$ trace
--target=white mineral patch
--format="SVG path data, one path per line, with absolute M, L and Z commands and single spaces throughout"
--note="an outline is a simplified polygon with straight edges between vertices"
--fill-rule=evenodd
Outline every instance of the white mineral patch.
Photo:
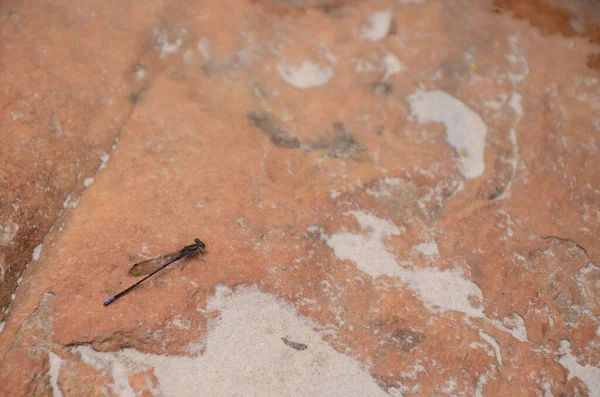
M 413 248 L 415 251 L 423 255 L 430 257 L 435 257 L 433 258 L 439 257 L 439 252 L 438 247 L 435 241 L 428 241 L 430 242 L 426 242 L 415 245 Z
M 93 177 L 89 177 L 84 180 L 84 186 L 87 187 L 88 187 L 93 184 L 94 180 L 94 178 Z
M 52 352 L 49 352 L 49 368 L 48 373 L 50 376 L 50 384 L 52 391 L 53 397 L 62 397 L 63 395 L 58 385 L 58 378 L 59 374 L 63 361 L 59 356 Z
M 515 312 L 511 317 L 507 317 L 503 318 L 501 322 L 497 320 L 490 320 L 497 328 L 502 330 L 512 335 L 516 339 L 522 342 L 528 342 L 527 333 L 527 329 L 525 325 L 524 321 L 522 317 Z
M 13 222 L 9 222 L 8 224 L 4 225 L 0 225 L 0 245 L 4 245 L 10 243 L 14 238 L 19 228 L 18 224 Z
M 563 355 L 558 361 L 568 372 L 568 381 L 574 377 L 578 378 L 588 389 L 589 396 L 600 396 L 600 368 L 595 366 L 579 364 L 577 357 L 573 356 L 570 350 L 570 343 L 565 340 L 561 341 L 560 351 Z
M 101 165 L 100 163 L 99 170 L 100 170 L 105 168 L 108 161 L 109 161 L 110 157 L 110 156 L 108 153 L 102 152 L 100 154 Z
M 295 66 L 290 66 L 278 65 L 278 70 L 281 77 L 289 84 L 297 88 L 302 89 L 310 88 L 325 85 L 333 76 L 333 69 L 330 67 L 321 67 L 309 61 L 305 61 Z
M 185 29 L 181 29 L 179 37 L 173 42 L 169 42 L 168 32 L 162 29 L 158 28 L 154 28 L 153 33 L 155 36 L 160 49 L 160 57 L 163 58 L 168 54 L 172 54 L 178 52 L 180 48 L 183 43 L 183 39 L 182 37 L 185 33 Z
M 503 365 L 503 360 L 499 344 L 497 343 L 496 339 L 480 330 L 479 329 L 479 334 L 481 338 L 485 340 L 493 349 L 498 363 L 501 368 Z
M 63 208 L 76 208 L 78 204 L 80 198 L 74 199 L 69 193 L 63 203 Z
M 361 211 L 353 211 L 352 214 L 366 234 L 358 234 L 345 232 L 332 234 L 327 240 L 327 244 L 333 249 L 336 256 L 340 259 L 354 261 L 359 269 L 374 278 L 385 276 L 397 278 L 401 282 L 407 285 L 422 301 L 429 310 L 437 312 L 458 311 L 473 317 L 483 317 L 483 309 L 479 306 L 473 306 L 472 301 L 483 302 L 482 292 L 477 285 L 465 278 L 459 269 L 440 270 L 435 268 L 422 268 L 401 267 L 394 255 L 387 251 L 383 240 L 402 233 L 404 229 L 397 226 L 391 222 Z
M 336 256 L 342 260 L 350 260 L 354 261 L 359 269 L 374 278 L 383 276 L 400 277 L 403 273 L 394 256 L 388 252 L 382 240 L 401 233 L 401 229 L 391 222 L 384 220 L 363 212 L 356 211 L 352 213 L 359 223 L 362 229 L 370 231 L 367 235 L 348 233 L 340 233 L 334 234 L 327 240 L 327 244 L 334 250 Z
M 478 114 L 456 98 L 443 91 L 418 91 L 407 98 L 413 115 L 417 117 L 419 123 L 441 122 L 446 125 L 446 139 L 455 149 L 459 156 L 461 171 L 466 178 L 473 179 L 482 175 L 485 169 L 484 157 L 485 143 L 488 127 Z
M 509 104 L 510 107 L 514 110 L 516 114 L 518 119 L 522 118 L 523 114 L 523 109 L 521 103 L 522 95 L 516 92 L 514 92 L 511 97 Z
M 476 388 L 474 397 L 484 397 L 484 387 L 487 382 L 488 378 L 488 377 L 487 373 L 484 373 L 479 376 L 476 386 Z
M 175 42 L 176 43 L 170 43 L 166 40 L 165 40 L 160 43 L 161 45 L 161 50 L 160 57 L 163 58 L 168 54 L 174 53 L 178 52 L 183 42 L 182 38 L 178 38 Z
M 530 70 L 527 59 L 523 53 L 522 45 L 519 41 L 519 37 L 514 35 L 509 37 L 510 54 L 505 55 L 505 56 L 509 63 L 509 68 L 510 72 L 508 74 L 510 79 L 514 85 L 518 85 L 524 81 L 526 77 L 530 74 Z
M 469 280 L 465 279 L 461 271 L 457 269 L 453 269 L 441 271 L 434 268 L 405 270 L 402 279 L 420 298 L 428 309 L 435 312 L 458 311 L 472 317 L 483 317 L 483 309 L 481 305 L 476 307 L 471 304 L 470 300 L 474 300 L 479 302 L 483 302 L 482 292 L 478 286 Z
M 391 76 L 398 73 L 402 72 L 406 69 L 405 65 L 392 53 L 389 53 L 384 57 L 383 62 L 385 70 L 385 73 L 382 80 L 387 80 Z
M 197 46 L 197 50 L 201 53 L 205 60 L 211 60 L 210 44 L 209 40 L 204 37 L 199 39 Z
M 178 315 L 172 320 L 173 327 L 174 326 L 177 328 L 182 330 L 186 330 L 190 329 L 191 325 L 192 324 L 190 319 L 183 318 L 182 316 Z
M 142 67 L 137 67 L 135 71 L 136 79 L 137 80 L 139 81 L 145 78 L 146 74 L 146 70 Z
M 194 63 L 194 57 L 195 59 L 194 52 L 194 51 L 189 49 L 185 51 L 182 57 L 183 62 L 187 65 L 190 65 Z
M 361 73 L 370 72 L 376 70 L 375 66 L 366 60 L 361 59 L 357 59 L 356 61 L 355 59 L 355 72 L 357 73 Z
M 43 246 L 42 244 L 38 244 L 34 249 L 32 253 L 32 260 L 33 260 L 37 261 L 40 257 Z
M 361 33 L 361 38 L 373 41 L 377 41 L 385 37 L 388 33 L 391 27 L 392 21 L 392 13 L 389 11 L 382 11 L 373 13 L 370 17 L 369 26 L 363 29 Z
M 206 310 L 220 312 L 219 317 L 209 323 L 209 331 L 206 337 L 204 354 L 200 356 L 168 356 L 148 354 L 132 349 L 104 353 L 94 351 L 90 346 L 79 346 L 72 349 L 81 355 L 84 361 L 99 370 L 106 371 L 113 378 L 112 393 L 125 397 L 136 395 L 127 381 L 130 375 L 146 370 L 151 369 L 158 380 L 155 395 L 184 397 L 189 396 L 289 396 L 387 396 L 357 361 L 336 351 L 322 339 L 320 334 L 314 330 L 314 325 L 297 313 L 296 309 L 272 296 L 261 292 L 254 286 L 238 288 L 234 293 L 226 287 L 219 287 L 214 298 L 209 300 Z M 299 351 L 283 343 L 282 338 L 309 346 L 305 350 Z

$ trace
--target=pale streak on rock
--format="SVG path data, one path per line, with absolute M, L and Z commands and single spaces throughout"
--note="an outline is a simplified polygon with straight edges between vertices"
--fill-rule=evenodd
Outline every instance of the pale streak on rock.
M 455 149 L 459 156 L 461 173 L 468 179 L 474 179 L 482 175 L 485 170 L 484 154 L 485 148 L 485 143 L 488 127 L 480 116 L 461 101 L 443 91 L 438 90 L 430 91 L 419 91 L 407 98 L 411 108 L 412 115 L 416 116 L 418 122 L 424 124 L 432 122 L 440 122 L 446 126 L 446 139 Z
M 384 57 L 383 61 L 385 72 L 382 80 L 387 80 L 391 76 L 395 74 L 400 73 L 406 69 L 406 67 L 393 53 L 389 53 Z
M 285 65 L 278 65 L 277 67 L 280 75 L 284 81 L 293 86 L 300 89 L 305 89 L 326 85 L 333 76 L 333 69 L 330 67 L 321 67 L 309 61 L 304 61 L 297 65 L 293 66 Z
M 466 279 L 459 269 L 452 269 L 441 271 L 435 268 L 427 268 L 423 269 L 400 266 L 393 254 L 389 253 L 385 247 L 383 240 L 401 234 L 404 230 L 391 222 L 361 211 L 349 212 L 355 217 L 365 234 L 347 233 L 337 233 L 328 238 L 327 243 L 334 251 L 335 255 L 342 260 L 353 260 L 359 269 L 374 278 L 385 276 L 396 278 L 410 288 L 429 310 L 436 312 L 456 311 L 462 312 L 471 317 L 484 317 L 483 307 L 474 307 L 470 301 L 471 297 L 483 303 L 482 292 L 476 284 Z
M 372 13 L 369 20 L 369 26 L 363 29 L 360 37 L 367 40 L 376 41 L 383 39 L 389 32 L 392 22 L 392 15 L 391 11 L 381 11 Z
M 425 242 L 418 244 L 413 247 L 413 250 L 425 256 L 436 258 L 440 256 L 439 252 L 438 247 L 435 241 L 431 241 Z
M 74 347 L 73 351 L 79 353 L 85 363 L 100 371 L 107 371 L 113 379 L 112 391 L 122 396 L 130 396 L 133 392 L 128 381 L 129 376 L 152 368 L 159 384 L 157 388 L 164 397 L 181 397 L 203 395 L 219 396 L 246 395 L 277 396 L 286 395 L 323 396 L 383 396 L 388 395 L 379 388 L 369 373 L 355 360 L 338 352 L 325 342 L 310 321 L 300 316 L 295 308 L 271 295 L 260 292 L 256 286 L 239 288 L 234 293 L 227 287 L 219 286 L 207 304 L 206 310 L 210 312 L 218 311 L 220 315 L 209 324 L 205 344 L 206 348 L 203 356 L 174 356 L 143 353 L 133 349 L 125 349 L 114 352 L 97 352 L 87 345 Z M 311 347 L 300 352 L 281 343 L 281 336 L 300 341 Z
M 495 320 L 490 320 L 491 323 L 497 328 L 512 335 L 516 339 L 522 342 L 529 342 L 527 335 L 527 329 L 524 322 L 523 318 L 516 313 L 512 313 L 514 314 L 510 317 L 506 317 L 501 320 L 503 321 Z
M 64 360 L 54 353 L 50 351 L 48 352 L 49 362 L 49 366 L 48 373 L 50 376 L 50 384 L 52 391 L 53 397 L 62 397 L 63 395 L 58 384 L 58 379 L 61 368 Z
M 494 350 L 497 361 L 501 369 L 503 366 L 503 360 L 499 344 L 498 343 L 493 337 L 487 334 L 480 330 L 479 329 L 479 334 L 481 338 L 485 340 L 493 349 Z
M 39 260 L 43 246 L 42 244 L 38 244 L 34 249 L 32 255 L 32 260 L 36 261 Z
M 586 364 L 586 365 L 579 364 L 577 357 L 573 356 L 570 350 L 570 341 L 562 340 L 560 344 L 560 351 L 563 355 L 558 361 L 568 372 L 568 378 L 569 380 L 576 376 L 587 388 L 590 396 L 600 396 L 600 368 Z
M 4 226 L 0 225 L 0 245 L 5 245 L 9 243 L 13 240 L 16 235 L 17 231 L 19 230 L 19 226 L 18 224 L 13 222 L 9 222 L 8 224 Z

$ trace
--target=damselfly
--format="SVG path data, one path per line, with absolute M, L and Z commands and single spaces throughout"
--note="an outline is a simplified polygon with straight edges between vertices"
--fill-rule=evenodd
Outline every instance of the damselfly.
M 143 282 L 161 270 L 173 263 L 180 260 L 189 258 L 199 253 L 204 255 L 206 246 L 202 241 L 196 238 L 194 244 L 188 245 L 181 249 L 181 250 L 134 264 L 129 271 L 128 274 L 135 277 L 146 275 L 145 277 L 126 289 L 116 295 L 109 298 L 104 302 L 104 306 L 107 306 L 126 294 L 138 286 Z

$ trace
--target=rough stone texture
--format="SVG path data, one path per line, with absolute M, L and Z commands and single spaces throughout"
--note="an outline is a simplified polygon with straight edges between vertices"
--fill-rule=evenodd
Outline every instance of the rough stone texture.
M 597 136 L 600 132 L 600 75 L 587 64 L 598 48 L 584 32 L 541 31 L 530 14 L 505 3 L 407 0 L 359 2 L 249 2 L 148 2 L 143 5 L 86 1 L 76 6 L 3 4 L 2 47 L 2 176 L 2 263 L 9 264 L 2 292 L 11 291 L 30 254 L 34 256 L 0 327 L 0 396 L 144 395 L 390 395 L 523 396 L 600 395 L 600 244 L 600 165 Z M 109 307 L 101 303 L 133 282 L 126 270 L 137 260 L 180 248 L 198 236 L 208 245 L 207 255 L 163 272 Z
M 133 64 L 147 49 L 143 39 L 152 22 L 139 11 L 124 5 L 108 7 L 101 1 L 90 1 L 78 8 L 67 2 L 5 1 L 0 4 L 0 124 L 1 128 L 0 163 L 0 322 L 5 318 L 4 314 L 24 268 L 32 259 L 33 248 L 40 245 L 52 226 L 62 223 L 61 212 L 77 205 L 86 178 L 93 176 L 110 151 L 114 140 L 126 123 L 132 108 L 129 97 L 138 85 L 133 75 Z

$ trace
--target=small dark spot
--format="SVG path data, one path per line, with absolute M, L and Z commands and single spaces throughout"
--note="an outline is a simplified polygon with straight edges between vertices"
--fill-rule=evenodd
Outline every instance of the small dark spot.
M 151 84 L 148 83 L 137 92 L 129 94 L 129 99 L 130 103 L 135 104 L 136 104 L 142 101 L 144 94 L 150 89 L 151 85 Z
M 299 139 L 289 134 L 281 129 L 276 121 L 273 117 L 265 113 L 251 112 L 247 116 L 247 118 L 251 123 L 251 124 L 258 128 L 269 136 L 272 143 L 279 147 L 290 148 L 294 149 L 299 147 L 300 143 Z
M 283 343 L 299 351 L 303 351 L 303 350 L 307 349 L 308 346 L 305 344 L 300 343 L 296 342 L 293 342 L 283 337 L 281 338 L 283 342 Z
M 337 122 L 332 124 L 336 134 L 335 138 L 332 146 L 328 153 L 329 156 L 339 158 L 346 158 L 353 154 L 358 152 L 362 152 L 367 150 L 367 148 L 363 146 L 354 139 L 351 135 L 347 133 L 343 123 Z
M 386 96 L 391 92 L 392 88 L 390 84 L 383 82 L 379 81 L 379 82 L 372 83 L 371 87 L 372 89 L 373 94 L 379 96 Z
M 494 200 L 501 196 L 504 191 L 504 189 L 500 187 L 496 187 L 495 191 L 489 196 L 489 200 Z
M 333 127 L 336 132 L 338 136 L 343 136 L 347 135 L 347 133 L 344 124 L 340 122 L 334 122 L 333 125 Z
M 600 52 L 596 52 L 598 53 L 593 53 L 588 56 L 588 60 L 587 65 L 590 69 L 600 70 Z
M 141 98 L 141 97 L 140 93 L 131 93 L 129 96 L 129 100 L 132 104 L 136 104 L 140 102 Z
M 383 125 L 379 125 L 377 128 L 376 133 L 377 136 L 381 136 L 382 135 L 384 130 L 384 126 Z
M 323 12 L 331 18 L 334 19 L 340 19 L 346 16 L 343 6 L 336 4 L 333 5 L 326 5 L 322 8 Z

